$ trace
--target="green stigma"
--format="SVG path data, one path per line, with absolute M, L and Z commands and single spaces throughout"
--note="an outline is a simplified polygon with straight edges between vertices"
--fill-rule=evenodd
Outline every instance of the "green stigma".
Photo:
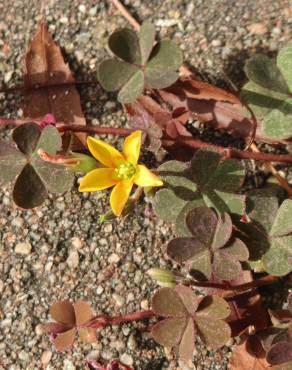
M 136 171 L 136 167 L 132 163 L 125 161 L 124 161 L 119 164 L 119 165 L 115 170 L 115 176 L 120 180 L 128 180 L 132 178 L 135 175 Z

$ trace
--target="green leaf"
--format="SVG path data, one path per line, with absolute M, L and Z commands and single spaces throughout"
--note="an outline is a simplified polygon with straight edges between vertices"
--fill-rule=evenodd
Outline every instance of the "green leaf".
M 249 79 L 259 85 L 270 90 L 278 91 L 286 94 L 289 92 L 288 87 L 279 69 L 276 64 L 273 60 L 266 56 L 261 54 L 255 55 L 247 61 L 245 67 L 245 71 Z
M 198 150 L 191 162 L 191 167 L 192 175 L 195 181 L 199 186 L 204 200 L 207 205 L 216 209 L 219 213 L 228 212 L 239 214 L 243 214 L 245 207 L 245 196 L 233 194 L 242 185 L 245 173 L 242 164 L 238 161 L 233 159 L 221 160 L 220 162 L 220 154 L 211 150 Z
M 147 67 L 145 70 L 145 80 L 147 84 L 148 84 L 152 87 L 158 89 L 162 89 L 170 86 L 176 82 L 178 80 L 179 76 L 178 72 L 171 70 L 173 69 L 165 68 L 153 68 Z
M 287 95 L 268 89 L 262 87 L 258 85 L 253 82 L 248 82 L 241 91 L 241 97 L 250 107 L 254 112 L 257 118 L 261 119 L 273 109 L 277 109 L 287 114 L 292 112 L 292 105 L 289 100 L 285 103 L 288 97 Z
M 292 235 L 288 236 L 289 237 L 276 238 L 272 240 L 270 247 L 268 251 L 262 258 L 262 263 L 265 271 L 272 275 L 277 276 L 282 276 L 286 275 L 292 271 Z
M 41 179 L 48 191 L 61 194 L 69 190 L 72 186 L 74 177 L 74 173 L 67 168 L 63 166 L 43 161 L 40 157 L 35 157 L 31 163 L 39 177 Z
M 118 95 L 118 99 L 120 103 L 125 104 L 129 103 L 136 100 L 140 95 L 142 95 L 144 88 L 144 75 L 142 71 L 138 70 L 128 81 L 122 88 L 120 91 Z
M 139 36 L 139 40 L 141 55 L 141 65 L 145 65 L 148 60 L 149 57 L 153 47 L 155 40 L 155 26 L 150 22 L 148 21 L 144 21 L 140 29 Z
M 171 190 L 167 189 L 163 189 L 156 192 L 153 204 L 153 206 L 156 214 L 163 220 L 167 222 L 175 222 L 178 216 L 186 204 L 188 202 L 180 198 Z
M 154 208 L 156 212 L 163 220 L 171 222 L 176 222 L 177 228 L 180 235 L 189 235 L 185 221 L 186 212 L 197 206 L 207 205 L 216 209 L 218 213 L 229 212 L 237 214 L 243 214 L 245 210 L 245 195 L 239 195 L 234 193 L 242 183 L 244 178 L 244 171 L 242 165 L 233 160 L 220 160 L 220 154 L 214 151 L 206 150 L 198 150 L 191 163 L 191 167 L 184 163 L 176 161 L 167 162 L 158 168 L 158 175 L 164 182 L 166 189 L 159 190 L 156 194 L 154 200 Z M 216 188 L 226 190 L 221 191 Z M 194 202 L 192 207 L 191 202 Z
M 167 189 L 160 190 L 156 193 L 153 204 L 155 212 L 157 213 L 159 217 L 168 222 L 175 222 L 178 216 L 183 209 L 187 202 L 197 198 L 196 191 L 196 185 L 189 177 L 188 169 L 186 164 L 178 161 L 169 161 L 158 167 L 157 174 L 163 181 Z
M 273 188 L 264 188 L 262 189 L 256 189 L 249 192 L 247 200 L 247 213 L 249 217 L 252 221 L 256 223 L 257 228 L 267 234 L 270 230 L 273 224 L 274 220 L 276 216 L 279 205 L 278 199 Z
M 0 187 L 14 180 L 20 172 L 24 166 L 26 162 L 25 156 L 21 153 L 19 151 L 14 145 L 5 142 L 1 142 L 0 145 Z
M 28 123 L 21 125 L 14 129 L 13 132 L 12 137 L 13 139 L 17 145 L 20 151 L 26 155 L 31 155 L 34 151 L 36 148 L 39 139 L 41 134 L 41 128 L 35 123 Z
M 42 129 L 41 134 L 37 143 L 35 151 L 36 153 L 38 149 L 43 149 L 47 154 L 53 155 L 60 151 L 62 146 L 62 139 L 59 132 L 57 128 L 51 125 L 49 125 Z
M 16 205 L 24 209 L 28 209 L 33 208 L 39 206 L 43 203 L 47 196 L 47 192 L 45 187 L 41 180 L 34 169 L 29 163 L 23 169 L 17 179 L 14 187 L 13 194 L 13 199 Z
M 292 233 L 292 200 L 290 199 L 286 199 L 281 205 L 278 211 L 272 227 L 270 233 L 271 236 L 283 236 Z
M 292 271 L 292 229 L 290 220 L 292 215 L 292 201 L 289 199 L 283 202 L 279 209 L 277 209 L 278 203 L 277 199 L 271 190 L 267 190 L 257 191 L 250 195 L 248 201 L 248 215 L 251 220 L 250 224 L 236 223 L 236 227 L 241 231 L 240 235 L 243 235 L 243 239 L 250 249 L 251 260 L 261 259 L 262 264 L 264 269 L 270 274 L 278 276 L 282 276 Z
M 191 171 L 193 179 L 197 183 L 200 188 L 204 187 L 208 182 L 216 170 L 220 162 L 221 156 L 218 152 L 211 150 L 198 150 L 194 156 L 191 161 Z
M 162 68 L 175 69 L 173 70 L 179 69 L 183 61 L 182 53 L 179 47 L 173 41 L 169 40 L 162 40 L 161 42 L 156 44 L 150 56 L 150 60 L 147 64 L 147 68 L 156 69 L 164 69 Z
M 139 42 L 136 32 L 132 30 L 127 28 L 123 28 L 114 32 L 109 38 L 108 43 L 110 49 L 112 53 L 124 61 L 131 64 L 141 64 L 141 56 Z
M 286 115 L 285 115 L 281 112 L 278 110 L 272 110 L 271 112 L 264 117 L 263 124 L 263 133 L 268 137 L 273 139 L 277 139 L 281 140 L 288 139 L 292 136 L 292 116 Z
M 104 61 L 99 65 L 98 70 L 98 79 L 100 83 L 105 90 L 110 92 L 119 90 L 139 69 L 137 66 L 125 63 L 121 61 L 113 59 L 109 59 Z
M 240 261 L 247 261 L 249 257 L 248 249 L 243 242 L 238 239 L 230 239 L 232 228 L 232 222 L 228 219 L 229 215 L 223 215 L 224 221 L 213 212 L 210 208 L 204 207 L 198 207 L 189 212 L 186 219 L 187 225 L 193 237 L 179 237 L 172 240 L 168 243 L 167 249 L 167 253 L 169 257 L 179 263 L 186 263 L 186 266 L 201 278 L 210 278 L 213 272 L 215 277 L 225 280 L 233 280 L 239 277 L 242 271 Z
M 10 182 L 16 178 L 13 193 L 13 198 L 17 206 L 26 209 L 37 207 L 44 201 L 47 196 L 47 190 L 58 193 L 62 193 L 67 190 L 72 186 L 73 178 L 73 173 L 64 166 L 50 163 L 42 160 L 37 153 L 37 149 L 44 149 L 48 154 L 55 155 L 62 145 L 61 137 L 57 129 L 52 126 L 46 126 L 43 130 L 37 125 L 33 123 L 28 123 L 20 126 L 15 129 L 13 133 L 13 138 L 16 142 L 19 149 L 19 152 L 14 145 L 3 143 L 2 148 L 3 154 L 0 149 L 0 168 L 2 175 L 0 178 L 0 183 Z
M 291 44 L 281 49 L 277 57 L 277 66 L 278 66 L 288 85 L 291 93 L 292 91 L 292 44 Z

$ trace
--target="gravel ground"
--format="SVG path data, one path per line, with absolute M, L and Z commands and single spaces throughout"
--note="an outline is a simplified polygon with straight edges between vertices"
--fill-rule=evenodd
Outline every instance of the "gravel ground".
M 11 370 L 25 369 L 30 370 L 41 368 L 41 362 L 48 362 L 47 369 L 83 369 L 83 360 L 88 355 L 109 360 L 116 357 L 138 370 L 180 369 L 170 352 L 165 352 L 150 339 L 147 333 L 148 323 L 136 323 L 101 330 L 99 341 L 92 345 L 76 344 L 72 352 L 65 354 L 56 353 L 49 342 L 49 338 L 41 334 L 40 323 L 48 320 L 49 306 L 53 301 L 64 298 L 89 300 L 96 312 L 117 313 L 148 308 L 151 295 L 155 286 L 144 273 L 149 267 L 167 264 L 163 250 L 164 243 L 171 237 L 172 230 L 169 225 L 164 224 L 154 216 L 149 204 L 140 204 L 133 215 L 124 220 L 108 224 L 100 224 L 97 217 L 108 208 L 108 193 L 79 194 L 76 189 L 60 198 L 50 197 L 40 209 L 24 212 L 13 207 L 8 187 L 0 191 L 0 241 L 0 369 Z M 237 87 L 241 85 L 244 78 L 242 68 L 245 58 L 259 50 L 272 55 L 283 45 L 292 39 L 292 2 L 288 0 L 241 0 L 172 0 L 158 1 L 129 0 L 124 3 L 139 21 L 149 18 L 156 24 L 159 37 L 171 36 L 180 44 L 186 59 L 203 78 L 222 86 L 227 86 L 229 78 Z M 98 63 L 106 54 L 104 49 L 108 35 L 117 27 L 127 25 L 126 21 L 104 0 L 93 1 L 89 0 L 48 0 L 44 9 L 44 14 L 57 42 L 61 45 L 67 60 L 79 79 L 93 78 Z M 37 23 L 41 16 L 39 0 L 0 0 L 0 71 L 1 81 L 12 85 L 21 80 L 22 63 L 27 43 L 35 31 Z M 97 88 L 85 88 L 80 92 L 86 118 L 91 124 L 125 125 L 127 121 L 113 95 L 108 95 Z M 229 345 L 218 351 L 212 351 L 198 343 L 194 362 L 196 370 L 227 369 L 233 341 Z M 0 116 L 21 116 L 20 97 L 0 95 Z M 205 129 L 201 135 L 210 136 L 210 130 Z M 6 137 L 7 131 L 2 130 L 1 135 Z

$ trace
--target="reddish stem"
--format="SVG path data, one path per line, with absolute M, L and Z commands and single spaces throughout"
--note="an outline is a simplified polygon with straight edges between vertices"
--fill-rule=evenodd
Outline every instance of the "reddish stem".
M 229 283 L 228 282 L 222 283 L 202 282 L 198 282 L 194 280 L 191 280 L 187 281 L 187 284 L 193 286 L 205 288 L 212 288 L 224 290 L 237 293 L 243 292 L 248 290 L 251 289 L 262 286 L 271 284 L 277 282 L 280 278 L 276 276 L 275 276 L 268 275 L 261 278 L 254 280 L 250 282 L 238 285 L 233 286 Z
M 92 81 L 67 81 L 53 84 L 51 83 L 39 85 L 29 86 L 21 85 L 17 85 L 9 87 L 4 86 L 0 86 L 0 93 L 10 93 L 27 91 L 44 89 L 53 88 L 64 87 L 68 86 L 81 85 L 90 85 L 94 86 L 99 85 L 99 81 L 95 80 L 90 80 Z
M 132 321 L 136 321 L 156 316 L 156 315 L 152 310 L 148 310 L 146 311 L 140 311 L 124 315 L 121 315 L 112 317 L 105 315 L 98 316 L 94 318 L 84 325 L 84 327 L 98 328 L 102 328 L 107 326 L 110 325 L 118 325 L 122 323 Z
M 208 148 L 214 149 L 222 154 L 226 158 L 246 159 L 250 159 L 269 162 L 292 163 L 292 155 L 282 155 L 248 151 L 244 150 L 240 150 L 233 148 L 228 148 L 208 143 L 189 137 L 180 136 L 178 139 L 182 145 L 185 145 L 195 149 Z M 60 132 L 64 132 L 68 131 L 75 132 L 81 132 L 99 134 L 108 134 L 122 136 L 126 136 L 133 132 L 135 129 L 93 126 L 88 126 L 64 124 L 57 124 L 56 126 Z M 0 125 L 12 125 L 17 126 L 26 122 L 30 122 L 33 120 L 8 119 L 4 118 L 0 118 Z M 170 147 L 175 144 L 176 140 L 168 138 L 163 138 L 162 143 L 163 147 L 166 148 Z M 33 121 L 37 122 L 39 121 L 35 120 Z

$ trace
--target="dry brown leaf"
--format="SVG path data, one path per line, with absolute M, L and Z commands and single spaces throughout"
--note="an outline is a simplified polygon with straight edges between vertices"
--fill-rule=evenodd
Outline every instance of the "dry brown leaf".
M 79 94 L 74 84 L 70 84 L 63 86 L 48 87 L 51 85 L 66 83 L 74 83 L 74 77 L 68 65 L 64 60 L 59 46 L 54 41 L 51 34 L 48 31 L 44 20 L 42 20 L 36 33 L 30 43 L 25 57 L 24 80 L 25 89 L 24 93 L 23 114 L 24 118 L 28 118 L 40 120 L 48 113 L 53 114 L 58 122 L 85 125 L 86 123 L 81 107 L 80 98 Z M 79 133 L 75 135 L 85 146 L 86 142 L 86 135 Z M 37 86 L 43 86 L 42 88 L 34 89 Z
M 175 84 L 170 88 L 166 90 L 172 91 L 179 90 L 181 91 L 179 95 L 182 93 L 188 98 L 198 99 L 203 100 L 212 100 L 232 103 L 233 104 L 237 104 L 241 102 L 235 95 L 224 90 L 204 82 L 196 79 L 192 77 L 182 78 Z
M 245 341 L 234 349 L 230 362 L 230 370 L 265 370 L 271 368 L 265 359 L 265 354 L 264 350 L 260 347 L 260 343 L 256 343 L 257 338 L 252 338 L 253 342 Z

